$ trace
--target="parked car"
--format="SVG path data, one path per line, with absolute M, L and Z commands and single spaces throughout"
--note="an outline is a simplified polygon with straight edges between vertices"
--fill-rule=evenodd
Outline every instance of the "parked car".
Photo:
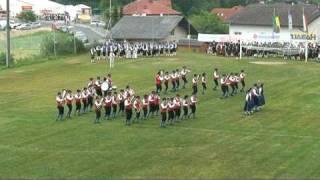
M 29 23 L 25 23 L 27 24 L 22 24 L 15 29 L 19 30 L 31 30 L 32 29 L 32 25 Z
M 31 24 L 32 28 L 40 28 L 41 27 L 41 23 L 39 22 L 32 22 Z
M 95 26 L 104 27 L 106 26 L 106 23 L 102 21 L 94 20 L 92 20 L 90 24 Z

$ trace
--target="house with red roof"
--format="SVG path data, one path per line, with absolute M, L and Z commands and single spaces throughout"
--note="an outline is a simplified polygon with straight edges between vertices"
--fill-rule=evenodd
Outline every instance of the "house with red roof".
M 177 11 L 172 8 L 172 4 L 171 0 L 137 0 L 131 3 L 130 3 L 123 7 L 123 15 L 128 16 L 157 16 L 176 15 L 181 15 L 181 13 Z
M 235 6 L 231 8 L 215 8 L 211 10 L 211 14 L 212 13 L 216 15 L 220 18 L 222 22 L 227 23 L 228 23 L 229 19 L 236 14 L 242 10 L 244 8 L 241 6 Z

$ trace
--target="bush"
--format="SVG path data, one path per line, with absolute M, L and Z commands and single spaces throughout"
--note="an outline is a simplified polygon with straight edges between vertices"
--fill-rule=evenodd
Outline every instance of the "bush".
M 33 11 L 29 10 L 25 10 L 21 12 L 18 17 L 20 20 L 27 22 L 32 22 L 36 21 L 37 17 L 35 13 Z
M 0 66 L 6 65 L 6 53 L 2 52 L 0 52 Z M 10 63 L 13 63 L 14 59 L 12 55 L 10 57 Z
M 73 54 L 74 52 L 74 40 L 73 36 L 64 33 L 56 32 L 55 37 L 56 35 L 56 54 L 59 55 L 64 55 Z M 44 37 L 41 43 L 41 49 L 40 51 L 42 56 L 49 56 L 54 55 L 54 37 L 53 33 Z M 76 39 L 76 47 L 77 53 L 81 53 L 81 52 L 85 51 L 85 49 L 84 45 L 80 40 Z

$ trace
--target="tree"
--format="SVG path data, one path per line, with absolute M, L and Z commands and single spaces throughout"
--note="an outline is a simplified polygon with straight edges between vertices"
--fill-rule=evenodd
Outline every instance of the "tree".
M 223 23 L 219 18 L 219 17 L 206 11 L 202 11 L 198 14 L 190 16 L 190 20 L 193 25 L 197 30 L 200 33 L 210 33 L 208 34 L 215 33 L 221 34 L 225 33 L 228 33 L 228 26 L 224 24 Z
M 32 22 L 36 21 L 37 17 L 33 11 L 29 10 L 26 10 L 22 11 L 18 17 L 19 19 L 25 22 Z

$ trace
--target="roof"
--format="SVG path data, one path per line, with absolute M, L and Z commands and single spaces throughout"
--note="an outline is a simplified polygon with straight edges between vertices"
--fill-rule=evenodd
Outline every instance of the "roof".
M 75 7 L 83 9 L 90 9 L 92 8 L 88 6 L 83 4 L 79 4 L 75 6 Z
M 111 30 L 113 39 L 128 39 L 126 40 L 134 39 L 150 39 L 158 40 L 167 38 L 175 28 L 179 25 L 188 30 L 188 21 L 184 17 L 180 16 L 124 16 Z M 190 25 L 190 30 L 191 34 L 196 34 L 196 31 L 192 25 Z
M 306 18 L 309 24 L 320 16 L 320 10 L 317 6 L 313 5 L 305 4 L 298 4 L 294 5 L 282 3 L 276 3 L 274 4 L 258 4 L 250 5 L 246 7 L 242 10 L 230 18 L 229 23 L 236 25 L 247 25 L 268 26 L 272 26 L 272 17 L 274 13 L 278 16 L 280 16 L 280 20 L 281 26 L 288 26 L 288 16 L 289 10 L 292 15 L 292 19 L 293 27 L 299 27 L 297 28 L 303 27 L 303 19 L 302 21 L 303 7 L 304 9 Z
M 215 14 L 224 22 L 228 22 L 229 18 L 231 17 L 243 9 L 243 7 L 241 6 L 235 6 L 231 8 L 215 8 L 211 10 L 211 13 Z
M 126 15 L 133 15 L 137 14 L 142 15 L 146 14 L 147 15 L 161 15 L 159 14 L 168 15 L 180 15 L 181 13 L 173 9 L 172 8 L 171 4 L 171 0 L 137 0 L 131 3 L 130 3 L 123 8 L 123 14 Z
M 191 40 L 187 39 L 182 39 L 178 41 L 178 46 L 189 46 L 189 45 L 194 47 L 197 46 L 199 47 L 203 45 L 203 42 L 199 42 L 198 40 L 194 39 L 189 39 Z

